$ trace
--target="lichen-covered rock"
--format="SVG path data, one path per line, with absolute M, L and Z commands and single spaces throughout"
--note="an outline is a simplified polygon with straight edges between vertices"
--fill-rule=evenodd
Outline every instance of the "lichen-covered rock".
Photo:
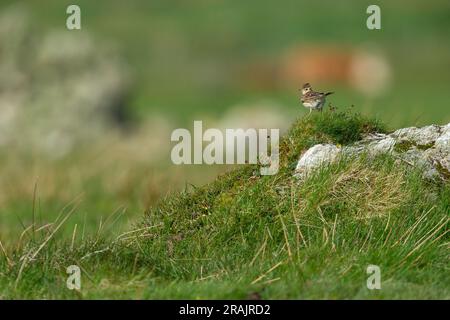
M 404 128 L 397 130 L 389 135 L 395 139 L 397 143 L 405 142 L 410 143 L 416 146 L 422 147 L 424 148 L 431 147 L 441 134 L 442 128 L 436 125 L 432 125 L 421 128 L 414 127 Z
M 305 176 L 312 170 L 319 167 L 323 164 L 332 162 L 336 158 L 340 151 L 340 148 L 332 144 L 318 144 L 307 150 L 303 155 L 298 162 L 295 170 L 295 174 L 297 177 L 301 177 Z
M 365 139 L 350 146 L 343 147 L 343 153 L 350 156 L 358 154 L 362 152 L 368 152 L 371 156 L 375 156 L 383 153 L 387 153 L 392 151 L 395 145 L 395 139 L 387 135 L 383 134 L 377 134 L 372 134 L 366 137 Z
M 333 145 L 316 145 L 309 149 L 299 160 L 296 169 L 295 176 L 300 177 L 321 165 L 332 162 L 338 155 L 355 156 L 364 153 L 370 156 L 374 156 L 385 153 L 392 154 L 401 161 L 415 167 L 420 167 L 423 171 L 424 178 L 430 179 L 434 179 L 438 178 L 447 180 L 450 179 L 450 123 L 444 126 L 432 125 L 421 128 L 412 127 L 400 129 L 390 134 L 372 134 L 366 137 L 362 140 L 352 145 L 339 148 Z

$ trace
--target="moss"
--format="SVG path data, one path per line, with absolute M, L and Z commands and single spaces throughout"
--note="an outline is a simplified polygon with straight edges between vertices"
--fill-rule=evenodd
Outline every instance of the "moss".
M 394 151 L 400 153 L 406 152 L 407 151 L 411 149 L 414 145 L 412 142 L 408 141 L 401 141 L 396 143 L 395 143 L 394 147 Z
M 450 180 L 450 171 L 446 168 L 438 161 L 437 160 L 435 166 L 437 171 L 438 171 L 442 178 L 443 176 L 445 180 Z
M 424 151 L 429 149 L 433 147 L 434 145 L 434 141 L 433 143 L 425 144 L 417 144 L 415 145 L 417 149 Z
M 394 147 L 394 151 L 401 153 L 405 152 L 413 148 L 414 147 L 418 149 L 419 150 L 424 151 L 429 149 L 433 147 L 434 145 L 434 143 L 424 144 L 418 144 L 412 141 L 406 140 L 398 142 L 397 142 Z

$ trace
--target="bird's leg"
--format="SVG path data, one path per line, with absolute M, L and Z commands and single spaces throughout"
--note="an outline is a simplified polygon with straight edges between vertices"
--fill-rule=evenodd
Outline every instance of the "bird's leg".
M 308 108 L 311 110 L 310 111 L 308 115 L 310 115 L 312 111 L 312 108 Z

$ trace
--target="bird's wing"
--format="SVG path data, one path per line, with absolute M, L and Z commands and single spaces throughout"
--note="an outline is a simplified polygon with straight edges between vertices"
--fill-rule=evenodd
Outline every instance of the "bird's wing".
M 305 98 L 310 99 L 319 99 L 323 97 L 324 95 L 323 93 L 311 91 L 306 94 L 305 93 Z

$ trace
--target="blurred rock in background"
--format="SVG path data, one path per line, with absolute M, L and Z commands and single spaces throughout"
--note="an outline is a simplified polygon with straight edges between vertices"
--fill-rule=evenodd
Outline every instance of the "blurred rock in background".
M 39 28 L 33 28 L 26 10 L 19 6 L 13 6 L 1 11 L 0 20 L 0 147 L 13 147 L 21 151 L 34 152 L 47 155 L 52 158 L 58 158 L 66 154 L 80 144 L 93 141 L 110 129 L 120 127 L 124 123 L 126 113 L 125 102 L 129 86 L 126 66 L 121 61 L 115 50 L 91 38 L 87 31 L 71 31 L 63 29 L 42 33 Z

